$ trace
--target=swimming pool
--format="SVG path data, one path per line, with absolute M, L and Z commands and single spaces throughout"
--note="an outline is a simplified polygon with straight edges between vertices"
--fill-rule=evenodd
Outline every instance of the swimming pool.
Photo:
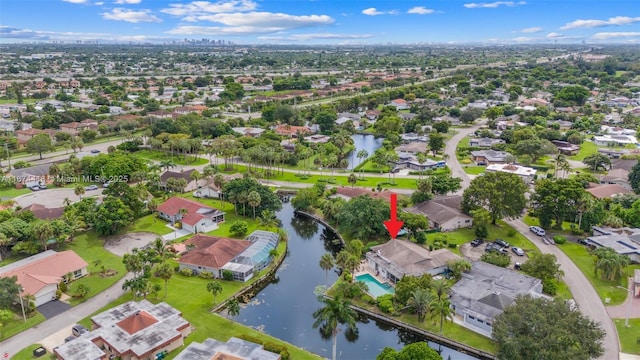
M 364 274 L 356 276 L 356 280 L 363 282 L 367 285 L 369 294 L 370 294 L 375 298 L 387 294 L 394 294 L 395 292 L 394 288 L 388 283 L 381 283 L 370 274 Z

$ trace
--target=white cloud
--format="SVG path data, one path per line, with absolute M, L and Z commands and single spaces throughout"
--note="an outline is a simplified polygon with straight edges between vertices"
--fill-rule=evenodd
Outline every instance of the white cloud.
M 141 35 L 121 35 L 106 33 L 93 33 L 71 32 L 59 32 L 24 29 L 5 26 L 0 26 L 0 37 L 6 39 L 27 39 L 39 41 L 58 40 L 70 41 L 83 40 L 117 41 L 118 42 L 128 41 L 143 42 L 159 42 L 172 40 L 176 39 L 165 37 L 161 37 Z
M 541 27 L 528 27 L 530 28 L 525 28 L 518 31 L 516 32 L 527 33 L 536 33 L 541 31 L 544 29 Z
M 578 28 L 591 28 L 609 26 L 619 26 L 631 24 L 635 23 L 640 22 L 640 17 L 634 17 L 618 16 L 616 17 L 612 17 L 607 20 L 603 20 L 589 19 L 590 20 L 579 19 L 564 25 L 560 29 L 564 30 Z
M 538 39 L 530 37 L 526 37 L 522 36 L 524 37 L 517 37 L 512 39 L 513 41 L 518 42 L 530 42 L 537 41 Z
M 362 10 L 362 14 L 370 16 L 374 16 L 386 14 L 382 11 L 379 11 L 375 8 L 371 7 L 373 8 L 369 8 Z
M 640 32 L 601 32 L 593 35 L 593 39 L 604 40 L 623 37 L 640 37 Z
M 147 22 L 161 22 L 162 20 L 156 16 L 152 14 L 150 10 L 144 9 L 137 11 L 121 8 L 116 8 L 109 12 L 102 13 L 102 17 L 107 20 L 124 21 L 132 23 Z
M 259 36 L 258 39 L 264 40 L 287 41 L 308 41 L 322 39 L 359 39 L 370 38 L 374 36 L 371 34 L 348 34 L 326 33 L 310 33 L 308 34 L 296 34 L 285 36 Z
M 82 4 L 87 3 L 88 0 L 62 0 L 63 2 L 67 2 L 75 4 Z
M 332 24 L 334 19 L 326 15 L 291 15 L 282 13 L 260 12 L 249 12 L 247 13 L 223 13 L 203 15 L 197 15 L 185 17 L 184 20 L 189 22 L 204 21 L 208 21 L 222 24 L 231 27 L 242 26 L 257 27 L 290 29 L 311 26 Z
M 104 4 L 104 2 L 95 2 L 94 5 L 99 6 L 105 5 Z
M 168 31 L 166 33 L 185 35 L 206 35 L 219 36 L 224 35 L 228 36 L 253 35 L 257 34 L 279 32 L 287 29 L 280 27 L 247 26 L 223 27 L 191 26 L 182 25 Z
M 566 36 L 564 35 L 559 33 L 553 32 L 546 34 L 547 39 L 548 38 L 563 38 Z
M 417 6 L 412 8 L 407 11 L 408 14 L 415 14 L 422 15 L 431 14 L 435 12 L 435 10 L 426 8 L 423 6 Z
M 524 1 L 515 2 L 511 1 L 495 1 L 497 2 L 485 3 L 487 2 L 477 3 L 469 3 L 462 5 L 466 8 L 496 8 L 500 6 L 506 6 L 511 7 L 519 5 L 524 5 L 527 3 Z
M 118 4 L 137 4 L 141 3 L 142 0 L 117 0 L 113 3 Z
M 169 7 L 161 10 L 160 11 L 164 13 L 176 16 L 196 16 L 201 15 L 204 13 L 224 13 L 235 12 L 252 11 L 256 9 L 257 5 L 254 1 L 248 0 L 230 0 L 226 1 L 222 0 L 217 2 L 201 1 L 196 1 L 186 4 L 169 4 Z

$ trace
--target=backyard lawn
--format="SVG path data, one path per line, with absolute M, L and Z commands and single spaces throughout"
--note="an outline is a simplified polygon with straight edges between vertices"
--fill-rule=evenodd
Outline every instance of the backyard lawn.
M 71 244 L 60 250 L 73 250 L 89 264 L 88 270 L 90 275 L 72 282 L 69 286 L 67 293 L 71 295 L 77 288 L 81 284 L 87 285 L 90 289 L 89 293 L 84 299 L 74 298 L 69 299 L 72 305 L 76 305 L 94 296 L 112 285 L 125 275 L 126 270 L 121 258 L 106 250 L 103 245 L 103 240 L 98 238 L 98 235 L 93 231 L 89 231 L 75 237 Z M 114 276 L 104 276 L 100 275 L 103 265 L 106 270 L 113 270 L 117 272 Z M 98 259 L 100 263 L 96 263 Z
M 158 218 L 153 214 L 151 214 L 138 219 L 126 229 L 123 233 L 140 232 L 151 232 L 160 235 L 164 235 L 173 231 L 165 225 L 168 223 Z
M 569 157 L 569 159 L 579 161 L 581 161 L 588 156 L 592 154 L 594 154 L 598 152 L 598 146 L 594 143 L 591 141 L 585 141 L 580 145 L 580 149 L 579 151 L 576 155 Z
M 478 175 L 484 173 L 486 168 L 485 166 L 477 166 L 465 165 L 464 164 L 463 169 L 466 174 L 474 175 Z
M 621 346 L 621 351 L 624 353 L 640 355 L 640 319 L 629 319 L 629 327 L 625 327 L 625 319 L 613 319 L 615 325 L 617 329 L 619 339 Z
M 135 153 L 139 156 L 146 159 L 158 161 L 167 161 L 169 160 L 173 162 L 177 165 L 189 165 L 194 166 L 207 164 L 209 161 L 204 158 L 195 158 L 191 155 L 187 155 L 186 158 L 181 155 L 171 156 L 163 152 L 148 150 L 142 150 Z

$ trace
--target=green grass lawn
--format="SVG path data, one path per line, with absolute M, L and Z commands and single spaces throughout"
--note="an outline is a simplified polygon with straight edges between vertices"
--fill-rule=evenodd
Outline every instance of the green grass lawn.
M 618 281 L 607 281 L 595 276 L 594 269 L 594 257 L 588 252 L 588 248 L 582 245 L 570 242 L 558 246 L 578 267 L 589 280 L 599 294 L 604 304 L 606 298 L 610 299 L 609 305 L 617 305 L 623 303 L 628 293 L 625 289 L 627 286 L 627 277 L 632 275 L 634 269 L 640 269 L 639 264 L 628 266 L 625 270 L 625 276 Z M 617 288 L 617 286 L 622 286 L 623 289 Z
M 126 270 L 121 258 L 104 249 L 103 240 L 98 238 L 98 235 L 94 231 L 90 231 L 75 237 L 71 244 L 67 245 L 63 250 L 73 250 L 89 264 L 88 268 L 90 275 L 75 281 L 69 285 L 67 293 L 71 295 L 80 284 L 85 284 L 91 289 L 86 299 L 73 298 L 69 301 L 72 305 L 76 305 L 106 289 L 112 285 L 125 275 Z M 101 277 L 100 273 L 102 265 L 107 269 L 117 271 L 117 275 L 106 277 Z M 97 260 L 101 260 L 101 266 L 97 266 L 93 263 Z
M 594 143 L 590 141 L 585 141 L 580 145 L 580 149 L 579 151 L 576 155 L 569 157 L 569 159 L 574 160 L 581 161 L 588 156 L 592 154 L 594 154 L 598 152 L 598 146 Z
M 32 351 L 41 346 L 40 344 L 33 344 L 20 351 L 11 357 L 11 359 L 16 360 L 22 360 L 43 359 L 47 359 L 47 356 L 38 358 L 34 357 Z
M 489 233 L 489 238 L 485 241 L 492 241 L 499 238 L 505 240 L 512 246 L 516 246 L 522 248 L 527 253 L 538 253 L 539 251 L 536 246 L 506 223 L 502 221 L 498 221 L 497 225 L 491 225 L 488 227 Z M 456 230 L 457 231 L 430 234 L 427 236 L 430 242 L 436 239 L 442 238 L 447 240 L 448 243 L 453 243 L 459 246 L 474 239 L 476 237 L 473 228 L 464 228 Z M 461 255 L 458 248 L 454 249 L 449 249 Z M 509 236 L 510 230 L 514 230 L 513 236 Z
M 166 161 L 171 160 L 177 165 L 189 165 L 194 166 L 207 164 L 209 161 L 204 158 L 195 158 L 189 154 L 186 158 L 176 155 L 172 157 L 163 152 L 148 150 L 142 150 L 135 153 L 137 155 L 143 158 L 151 160 L 160 161 Z
M 478 175 L 485 172 L 486 167 L 484 166 L 479 166 L 465 165 L 464 164 L 463 169 L 465 172 L 466 173 L 472 175 Z
M 27 321 L 25 323 L 21 313 L 16 313 L 15 318 L 5 325 L 1 330 L 0 340 L 4 340 L 12 336 L 28 329 L 46 320 L 44 316 L 35 310 L 32 314 L 27 317 Z M 13 359 L 17 359 L 14 356 Z
M 0 199 L 10 199 L 32 192 L 32 191 L 27 188 L 19 189 L 13 188 L 9 188 L 11 189 L 2 189 L 0 193 Z
M 275 175 L 268 178 L 260 178 L 264 181 L 272 180 L 279 181 L 314 184 L 320 181 L 330 184 L 335 185 L 351 186 L 347 180 L 351 172 L 342 172 L 334 171 L 332 175 L 330 171 L 326 171 L 323 175 L 317 175 L 301 176 L 295 173 L 286 172 Z M 388 177 L 373 177 L 365 175 L 365 180 L 359 179 L 356 185 L 361 187 L 374 188 L 379 184 L 385 189 L 401 188 L 408 189 L 416 189 L 416 179 L 408 178 L 400 178 L 391 176 L 391 182 Z M 246 167 L 242 165 L 238 165 L 232 170 L 226 170 L 225 173 L 234 173 L 238 172 L 245 173 Z
M 140 232 L 151 232 L 160 235 L 164 235 L 173 231 L 167 226 L 167 222 L 163 221 L 152 214 L 140 218 L 135 220 L 123 233 Z
M 527 215 L 523 218 L 523 222 L 530 226 L 540 226 L 539 218 L 528 215 Z M 555 229 L 551 229 L 550 232 L 553 233 L 558 233 L 556 232 L 565 233 L 570 233 L 572 223 L 570 222 L 564 221 L 562 224 L 562 231 L 559 231 Z M 577 224 L 575 224 L 576 226 L 577 228 Z
M 640 318 L 634 319 L 629 319 L 629 327 L 625 327 L 625 319 L 613 319 L 615 325 L 617 329 L 619 339 L 621 346 L 621 351 L 624 353 L 640 355 Z

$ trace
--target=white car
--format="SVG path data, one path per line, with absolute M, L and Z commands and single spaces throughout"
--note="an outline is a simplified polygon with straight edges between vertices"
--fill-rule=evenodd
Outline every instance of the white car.
M 512 252 L 519 256 L 524 256 L 524 252 L 521 248 L 517 247 L 512 247 Z
M 86 187 L 85 188 L 86 191 L 97 190 L 98 188 L 98 186 L 96 185 L 90 185 Z
M 530 229 L 530 231 L 534 232 L 536 235 L 541 236 L 545 236 L 546 234 L 545 230 L 540 227 L 536 226 L 531 226 Z

